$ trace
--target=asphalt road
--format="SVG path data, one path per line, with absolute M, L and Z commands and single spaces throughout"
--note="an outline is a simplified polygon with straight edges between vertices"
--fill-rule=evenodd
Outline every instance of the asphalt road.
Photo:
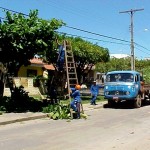
M 118 108 L 119 109 L 111 108 L 105 108 L 97 109 L 86 112 L 89 115 L 87 120 L 81 119 L 68 121 L 66 120 L 58 120 L 56 121 L 47 119 L 43 119 L 12 124 L 3 126 L 0 127 L 0 149 L 3 150 L 149 150 L 150 144 L 150 106 L 145 106 L 138 109 Z

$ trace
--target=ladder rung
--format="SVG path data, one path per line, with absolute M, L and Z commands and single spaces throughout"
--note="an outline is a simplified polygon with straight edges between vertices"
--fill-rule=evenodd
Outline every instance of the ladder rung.
M 73 57 L 73 54 L 69 53 L 67 53 L 67 57 L 70 57 L 68 56 Z
M 67 56 L 65 57 L 73 58 L 73 56 Z
M 71 49 L 66 49 L 66 52 L 73 53 Z
M 69 54 L 73 54 L 72 50 L 70 49 L 66 49 L 66 53 Z
M 74 72 L 68 72 L 68 74 L 77 74 Z
M 67 67 L 70 68 L 74 68 L 75 70 L 75 67 Z
M 73 63 L 74 63 L 74 61 L 68 61 L 70 62 L 66 64 Z
M 77 80 L 77 78 L 69 78 L 69 80 Z
M 71 45 L 67 44 L 66 45 L 66 46 L 70 46 L 71 48 Z
M 70 59 L 69 63 L 66 64 L 73 63 L 75 64 L 74 61 L 71 61 Z
M 74 84 L 69 84 L 72 85 L 76 85 L 76 83 Z

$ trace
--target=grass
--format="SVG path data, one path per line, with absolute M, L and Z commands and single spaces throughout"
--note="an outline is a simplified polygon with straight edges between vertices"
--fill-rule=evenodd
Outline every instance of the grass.
M 85 96 L 81 96 L 82 102 L 82 104 L 86 104 L 90 103 L 91 99 L 91 96 L 89 95 L 83 95 Z M 96 100 L 96 102 L 99 102 L 106 101 L 104 98 L 104 96 L 98 96 Z M 69 104 L 70 102 L 70 100 L 68 99 L 62 99 L 59 101 L 63 104 Z M 38 101 L 42 100 L 41 99 L 41 97 L 39 96 L 37 96 L 33 95 L 35 96 L 31 96 Z
M 90 103 L 91 97 L 92 96 L 81 96 L 82 102 L 82 104 L 86 104 Z M 98 96 L 96 101 L 98 102 L 105 101 L 106 101 L 103 96 Z M 70 102 L 70 100 L 68 99 L 66 100 L 60 100 L 60 102 L 62 102 L 64 104 L 69 104 Z

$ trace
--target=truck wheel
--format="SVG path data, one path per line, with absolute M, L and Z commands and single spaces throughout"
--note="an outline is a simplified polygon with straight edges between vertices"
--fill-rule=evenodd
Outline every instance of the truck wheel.
M 114 107 L 115 106 L 115 102 L 112 100 L 108 100 L 108 106 L 110 107 Z
M 134 103 L 134 107 L 136 108 L 140 108 L 142 103 L 141 96 L 142 95 L 138 95 L 135 100 Z

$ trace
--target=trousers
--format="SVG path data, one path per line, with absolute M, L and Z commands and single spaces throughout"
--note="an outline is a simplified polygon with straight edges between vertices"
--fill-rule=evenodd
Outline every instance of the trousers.
M 92 95 L 91 104 L 95 104 L 96 103 L 97 95 Z

